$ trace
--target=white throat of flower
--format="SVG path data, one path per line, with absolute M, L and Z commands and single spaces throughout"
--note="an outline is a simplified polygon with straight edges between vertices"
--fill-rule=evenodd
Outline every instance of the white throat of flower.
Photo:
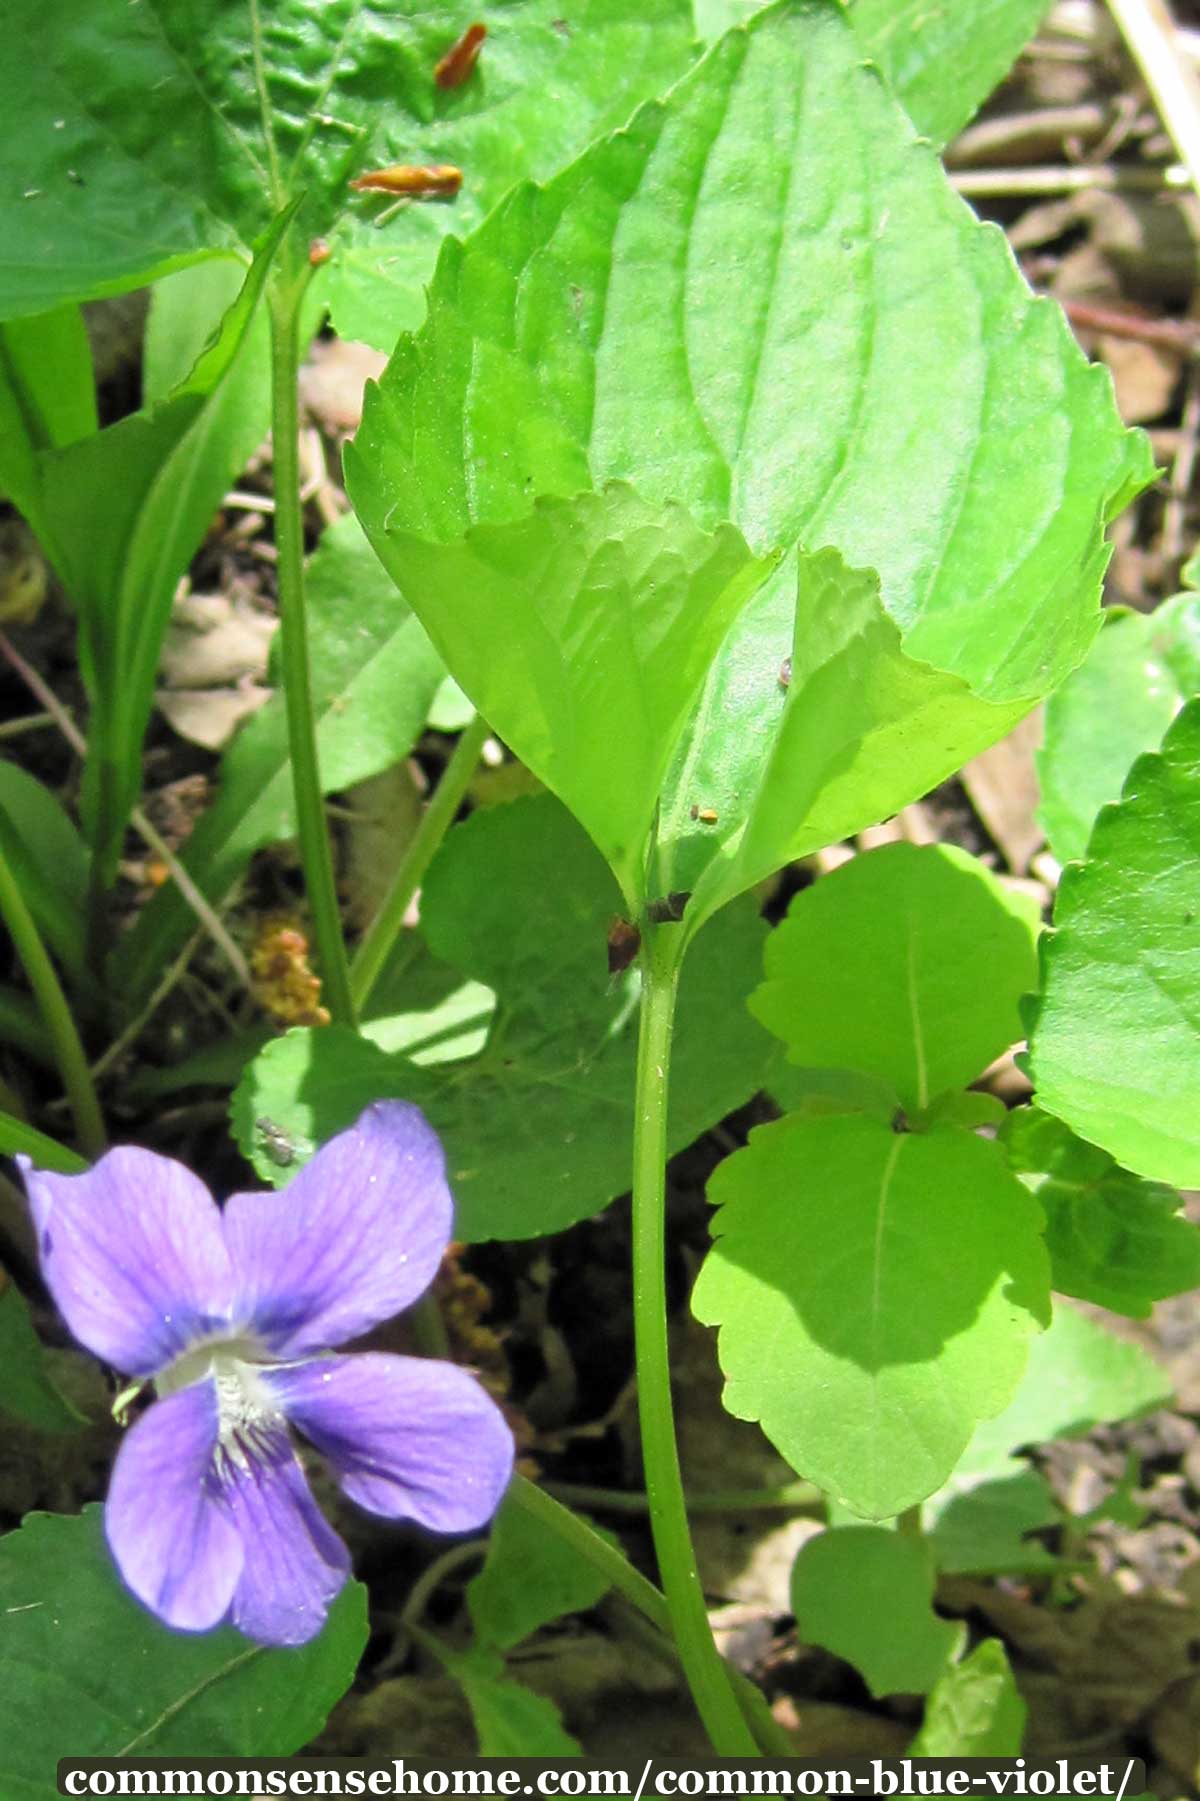
M 260 1372 L 272 1362 L 258 1341 L 249 1337 L 235 1337 L 203 1343 L 188 1350 L 155 1377 L 155 1388 L 161 1399 L 201 1381 L 211 1380 L 215 1386 L 218 1409 L 218 1450 L 233 1463 L 245 1467 L 261 1456 L 286 1423 L 283 1414 Z

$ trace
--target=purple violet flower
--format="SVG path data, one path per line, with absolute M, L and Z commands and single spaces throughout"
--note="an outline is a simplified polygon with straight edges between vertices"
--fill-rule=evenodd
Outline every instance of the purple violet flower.
M 46 1281 L 72 1333 L 98 1357 L 133 1378 L 153 1379 L 160 1399 L 127 1431 L 116 1460 L 104 1514 L 108 1543 L 124 1581 L 138 1599 L 174 1629 L 203 1631 L 227 1621 L 263 1645 L 296 1645 L 316 1636 L 348 1574 L 349 1555 L 316 1506 L 287 1428 L 292 1425 L 329 1460 L 345 1494 L 372 1513 L 453 1534 L 476 1529 L 492 1517 L 511 1476 L 514 1443 L 502 1413 L 469 1372 L 452 1364 L 390 1354 L 331 1355 L 327 1352 L 411 1305 L 431 1283 L 451 1234 L 452 1206 L 439 1139 L 415 1105 L 384 1100 L 321 1149 L 282 1192 L 234 1194 L 220 1210 L 198 1177 L 173 1160 L 139 1148 L 115 1148 L 83 1176 L 37 1172 L 22 1158 Z

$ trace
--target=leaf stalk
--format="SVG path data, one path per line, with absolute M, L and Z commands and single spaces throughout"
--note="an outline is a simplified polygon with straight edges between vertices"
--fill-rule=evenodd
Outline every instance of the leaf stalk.
M 679 926 L 645 926 L 641 950 L 643 976 L 635 1096 L 633 1155 L 633 1259 L 634 1315 L 641 1438 L 652 1533 L 672 1632 L 693 1697 L 715 1751 L 724 1756 L 757 1755 L 758 1747 L 733 1690 L 729 1672 L 713 1640 L 691 1538 L 674 1428 L 665 1291 L 665 1180 L 669 1067 L 682 944 Z
M 355 1015 L 320 780 L 306 615 L 298 407 L 299 315 L 309 271 L 299 269 L 291 233 L 267 288 L 271 346 L 272 400 L 272 437 L 275 479 L 275 540 L 277 555 L 281 666 L 301 858 L 323 983 L 323 998 L 335 1022 L 355 1026 Z

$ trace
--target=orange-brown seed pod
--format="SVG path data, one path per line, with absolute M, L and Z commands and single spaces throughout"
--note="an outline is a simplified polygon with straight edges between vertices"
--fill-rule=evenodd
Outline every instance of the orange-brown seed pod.
M 349 184 L 352 190 L 360 192 L 377 192 L 406 197 L 421 198 L 456 195 L 460 189 L 463 177 L 461 169 L 453 165 L 414 165 L 400 164 L 365 173 L 351 180 Z
M 435 68 L 434 77 L 437 86 L 445 90 L 451 90 L 462 86 L 468 79 L 474 68 L 488 30 L 483 23 L 472 23 L 446 54 L 440 59 Z
M 308 253 L 308 260 L 311 267 L 318 267 L 329 261 L 332 256 L 332 248 L 324 238 L 317 237 L 310 242 Z

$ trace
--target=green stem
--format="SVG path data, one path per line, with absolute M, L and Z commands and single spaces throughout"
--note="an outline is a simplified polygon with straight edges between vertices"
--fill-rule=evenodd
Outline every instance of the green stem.
M 664 1594 L 636 1569 L 619 1548 L 541 1488 L 517 1474 L 510 1484 L 507 1497 L 594 1567 L 666 1640 L 674 1642 L 673 1616 Z M 723 1665 L 728 1681 L 738 1698 L 748 1726 L 767 1750 L 778 1756 L 794 1756 L 795 1748 L 785 1731 L 772 1720 L 761 1692 L 743 1673 Z M 757 1748 L 757 1742 L 750 1743 L 751 1755 Z
M 826 1509 L 826 1496 L 814 1485 L 802 1481 L 774 1488 L 687 1492 L 686 1499 L 689 1515 L 771 1511 L 822 1514 Z M 569 1507 L 575 1506 L 624 1515 L 643 1515 L 649 1512 L 649 1497 L 643 1492 L 618 1490 L 552 1481 L 546 1484 L 547 1491 Z
M 477 714 L 461 735 L 403 857 L 377 915 L 356 951 L 351 968 L 352 1003 L 363 1012 L 402 928 L 405 914 L 436 852 L 457 813 L 479 761 L 481 749 L 488 734 L 487 723 Z
M 299 312 L 307 280 L 307 270 L 298 271 L 290 237 L 280 252 L 280 266 L 270 279 L 267 293 L 271 332 L 272 396 L 272 436 L 275 482 L 275 534 L 282 675 L 294 789 L 299 846 L 323 982 L 323 997 L 334 1020 L 353 1027 L 355 1017 L 320 781 L 310 673 L 303 563 L 303 532 L 298 435 Z
M 106 1138 L 97 1095 L 80 1038 L 55 971 L 21 891 L 5 857 L 0 852 L 0 915 L 6 924 L 40 1010 L 72 1110 L 78 1142 L 89 1158 L 96 1158 L 105 1150 Z
M 712 1637 L 691 1539 L 674 1429 L 665 1292 L 665 1180 L 669 1064 L 680 955 L 679 928 L 647 925 L 643 932 L 643 977 L 636 1081 L 633 1150 L 633 1297 L 641 1438 L 651 1525 L 661 1579 L 683 1668 L 707 1732 L 718 1755 L 754 1755 L 758 1748 L 733 1692 L 729 1674 Z

